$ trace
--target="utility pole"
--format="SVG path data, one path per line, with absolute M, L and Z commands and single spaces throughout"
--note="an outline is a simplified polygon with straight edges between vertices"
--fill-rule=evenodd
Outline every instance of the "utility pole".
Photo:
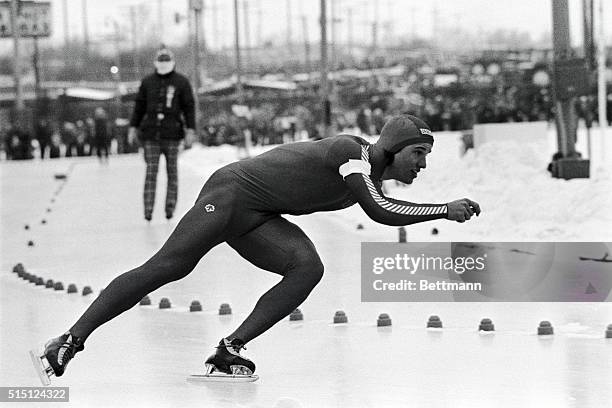
M 257 47 L 262 47 L 263 45 L 262 31 L 263 11 L 261 3 L 261 0 L 257 0 L 257 12 L 258 16 L 257 27 Z
M 200 117 L 199 91 L 200 86 L 200 74 L 201 70 L 200 61 L 200 28 L 202 23 L 201 20 L 201 15 L 203 7 L 203 0 L 190 0 L 190 8 L 193 12 L 194 19 L 193 26 L 194 29 L 193 34 L 193 77 L 194 99 L 196 110 L 195 108 L 196 130 L 198 126 Z
M 87 57 L 89 53 L 90 41 L 89 37 L 88 16 L 88 9 L 87 0 L 82 0 L 82 8 L 83 30 L 83 41 L 85 49 L 85 54 Z
M 579 59 L 574 56 L 570 41 L 569 9 L 568 0 L 556 0 L 552 2 L 553 40 L 553 95 L 555 107 L 555 119 L 557 131 L 558 153 L 554 156 L 551 164 L 552 176 L 564 179 L 589 177 L 590 160 L 583 160 L 575 149 L 577 124 L 578 119 L 575 108 L 576 96 L 587 94 L 589 87 L 588 75 L 584 59 Z
M 131 42 L 132 54 L 134 57 L 135 67 L 135 73 L 137 77 L 140 77 L 140 60 L 137 39 L 137 32 L 136 9 L 137 6 L 133 5 L 132 4 L 129 8 L 130 15 L 131 35 Z
M 605 35 L 604 12 L 603 6 L 604 0 L 598 0 L 598 8 L 597 12 L 598 18 L 598 42 L 598 52 L 597 56 L 598 68 L 598 106 L 599 124 L 601 135 L 601 152 L 602 158 L 605 158 L 606 144 L 606 131 L 608 126 L 607 117 L 607 100 L 606 77 L 606 48 Z
M 584 54 L 589 71 L 593 71 L 596 66 L 595 56 L 594 27 L 594 0 L 583 0 L 583 40 Z
M 235 47 L 236 69 L 236 87 L 237 99 L 239 104 L 243 104 L 244 100 L 243 90 L 242 85 L 242 71 L 241 67 L 240 44 L 239 15 L 238 0 L 234 0 L 234 18 L 235 40 Z
M 375 53 L 378 43 L 378 38 L 379 16 L 379 12 L 378 1 L 374 1 L 374 21 L 372 24 L 372 49 Z
M 212 23 L 213 39 L 215 47 L 220 51 L 223 47 L 219 39 L 218 22 L 218 6 L 216 0 L 211 0 L 213 1 L 212 8 Z
M 70 41 L 69 31 L 68 14 L 68 7 L 67 0 L 63 0 L 63 5 L 62 9 L 63 13 L 64 38 L 64 45 L 65 49 L 68 49 Z
M 352 62 L 353 58 L 354 47 L 353 36 L 353 10 L 351 7 L 347 8 L 347 41 L 348 51 Z
M 311 57 L 310 44 L 308 34 L 308 23 L 306 15 L 301 15 L 302 31 L 303 39 L 304 43 L 305 59 L 305 69 L 309 76 L 310 75 L 311 69 Z
M 287 32 L 287 48 L 290 53 L 292 50 L 292 19 L 291 4 L 291 0 L 286 0 L 286 13 L 287 13 L 286 17 L 287 21 L 286 20 L 287 26 L 286 25 Z
M 330 6 L 331 36 L 330 40 L 331 44 L 331 59 L 330 57 L 332 69 L 335 67 L 337 60 L 337 41 L 336 18 L 336 7 L 339 0 L 330 0 L 331 3 Z
M 252 47 L 250 35 L 249 16 L 249 7 L 248 0 L 243 0 L 243 9 L 244 31 L 245 53 L 246 59 L 245 64 L 247 71 L 251 65 L 251 49 Z
M 34 71 L 34 90 L 35 98 L 34 119 L 34 123 L 38 123 L 41 105 L 40 101 L 41 91 L 40 83 L 41 81 L 40 76 L 39 53 L 39 49 L 38 36 L 34 36 L 33 41 L 34 50 L 32 60 Z
M 560 99 L 556 94 L 555 104 L 559 151 L 566 157 L 575 155 L 575 115 L 573 103 L 573 98 Z M 568 0 L 558 0 L 552 3 L 553 13 L 553 40 L 554 62 L 558 64 L 561 61 L 569 59 L 572 53 L 570 41 Z
M 19 7 L 18 0 L 12 0 L 11 5 L 11 24 L 13 32 L 14 52 L 13 70 L 15 91 L 15 104 L 16 122 L 17 126 L 23 125 L 23 114 L 24 108 L 23 91 L 21 77 L 20 48 L 20 34 L 18 21 L 19 19 Z
M 327 23 L 326 0 L 320 0 L 320 32 L 321 36 L 320 45 L 320 95 L 323 107 L 323 118 L 321 126 L 322 132 L 321 136 L 325 138 L 329 136 L 331 123 L 331 103 L 329 97 L 328 66 L 328 56 L 327 50 L 328 46 L 327 39 Z

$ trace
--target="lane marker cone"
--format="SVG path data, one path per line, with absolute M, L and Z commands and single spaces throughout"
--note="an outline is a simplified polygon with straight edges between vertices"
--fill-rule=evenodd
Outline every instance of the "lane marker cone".
M 548 321 L 541 321 L 537 330 L 538 335 L 553 335 L 553 328 L 550 322 Z
M 426 327 L 429 328 L 442 328 L 443 326 L 439 316 L 435 315 L 431 315 L 428 320 Z
M 219 311 L 219 315 L 231 315 L 232 313 L 232 311 L 230 306 L 228 303 L 224 303 L 220 305 Z
M 377 327 L 380 327 L 391 326 L 392 322 L 390 316 L 386 313 L 381 313 L 378 318 L 377 321 Z
M 345 312 L 341 310 L 337 310 L 339 311 L 336 311 L 333 320 L 334 324 L 345 323 L 349 322 Z
M 290 315 L 290 321 L 302 321 L 304 318 L 302 312 L 301 313 L 300 309 L 295 309 Z
M 191 303 L 190 308 L 190 312 L 197 312 L 202 311 L 202 306 L 198 300 L 193 300 Z

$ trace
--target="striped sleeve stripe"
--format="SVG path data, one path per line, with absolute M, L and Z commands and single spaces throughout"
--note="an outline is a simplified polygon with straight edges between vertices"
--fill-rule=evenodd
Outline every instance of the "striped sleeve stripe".
M 395 213 L 407 215 L 436 215 L 446 213 L 446 205 L 424 206 L 418 205 L 414 206 L 408 205 L 403 205 L 389 202 L 379 194 L 374 184 L 369 176 L 362 174 L 364 180 L 370 194 L 376 203 L 383 208 L 388 211 Z M 362 160 L 369 162 L 369 157 L 368 146 L 362 146 L 362 152 L 361 156 Z

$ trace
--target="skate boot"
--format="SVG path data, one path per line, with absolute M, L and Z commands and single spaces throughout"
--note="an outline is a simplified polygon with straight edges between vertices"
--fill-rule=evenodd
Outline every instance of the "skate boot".
M 245 348 L 243 340 L 237 339 L 228 340 L 230 339 L 222 338 L 217 347 L 217 351 L 205 361 L 206 370 L 206 374 L 210 375 L 217 371 L 226 374 L 244 376 L 252 376 L 255 370 L 255 364 L 250 360 L 240 355 L 240 349 Z
M 84 347 L 82 340 L 71 335 L 69 331 L 66 333 L 57 338 L 52 339 L 45 344 L 42 355 L 36 354 L 35 351 L 30 351 L 33 362 L 41 380 L 44 385 L 49 385 L 51 375 L 58 377 L 62 376 L 69 362 L 77 352 L 82 351 Z

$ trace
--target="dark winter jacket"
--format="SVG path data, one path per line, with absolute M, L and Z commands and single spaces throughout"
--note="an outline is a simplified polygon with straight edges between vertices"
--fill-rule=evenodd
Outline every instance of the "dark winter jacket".
M 141 131 L 141 139 L 146 140 L 173 139 L 178 140 L 184 137 L 183 127 L 195 129 L 195 108 L 191 85 L 186 77 L 172 70 L 168 75 L 151 74 L 145 77 L 142 82 L 137 96 L 133 114 L 129 126 L 140 127 Z

